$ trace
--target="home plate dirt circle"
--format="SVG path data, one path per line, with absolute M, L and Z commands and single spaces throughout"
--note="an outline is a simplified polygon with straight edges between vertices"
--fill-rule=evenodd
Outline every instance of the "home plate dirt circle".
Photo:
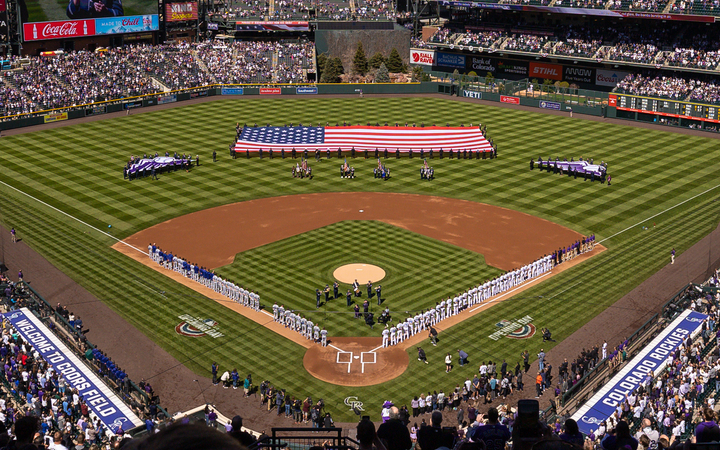
M 328 342 L 328 346 L 324 347 L 317 345 L 309 348 L 304 355 L 303 362 L 304 367 L 312 376 L 326 382 L 343 386 L 365 386 L 379 384 L 393 379 L 403 374 L 409 365 L 409 357 L 407 352 L 397 346 L 381 348 L 382 340 L 376 337 L 331 337 Z
M 348 264 L 338 267 L 333 273 L 333 277 L 342 283 L 351 284 L 358 279 L 360 283 L 364 283 L 366 279 L 374 283 L 383 279 L 386 273 L 382 268 L 371 264 L 354 263 L 352 264 Z

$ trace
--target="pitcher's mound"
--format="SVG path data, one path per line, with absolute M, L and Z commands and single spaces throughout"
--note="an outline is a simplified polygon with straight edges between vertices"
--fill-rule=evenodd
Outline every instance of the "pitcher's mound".
M 334 278 L 343 283 L 352 284 L 357 279 L 361 285 L 365 283 L 369 280 L 373 283 L 382 280 L 385 276 L 385 271 L 380 267 L 370 264 L 354 263 L 356 264 L 349 264 L 338 267 L 333 273 Z
M 375 337 L 331 337 L 327 347 L 316 345 L 307 350 L 303 359 L 304 366 L 309 373 L 320 380 L 330 383 L 343 386 L 365 386 L 379 384 L 393 379 L 403 374 L 409 363 L 408 353 L 397 346 L 380 348 L 383 339 Z

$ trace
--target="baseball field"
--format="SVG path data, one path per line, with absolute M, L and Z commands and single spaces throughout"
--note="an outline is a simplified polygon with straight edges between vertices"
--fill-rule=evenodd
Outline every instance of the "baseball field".
M 427 389 L 451 389 L 460 378 L 473 374 L 481 360 L 508 361 L 513 367 L 523 349 L 533 354 L 554 344 L 541 342 L 539 333 L 527 339 L 490 338 L 501 323 L 531 316 L 533 327 L 549 327 L 560 342 L 669 262 L 671 247 L 681 253 L 718 225 L 717 140 L 456 101 L 449 98 L 290 98 L 221 100 L 4 137 L 0 147 L 0 220 L 32 247 L 198 375 L 208 377 L 211 362 L 252 375 L 256 383 L 265 378 L 296 396 L 322 397 L 337 420 L 353 420 L 354 414 L 342 403 L 347 396 L 356 396 L 375 420 L 384 399 L 404 403 Z M 368 193 L 429 195 L 439 203 L 457 201 L 481 203 L 533 216 L 579 234 L 593 233 L 607 250 L 441 332 L 439 346 L 424 345 L 430 364 L 416 364 L 414 347 L 408 349 L 410 369 L 382 385 L 345 387 L 321 381 L 302 368 L 306 348 L 110 247 L 122 240 L 180 216 L 249 201 L 292 196 L 299 209 L 311 207 L 308 194 L 355 193 L 357 200 L 336 207 L 353 209 Z M 380 336 L 379 327 L 372 330 L 353 319 L 342 298 L 316 312 L 314 289 L 332 283 L 333 269 L 348 263 L 371 263 L 386 269 L 382 295 L 397 314 L 424 308 L 514 267 L 492 262 L 498 256 L 475 251 L 463 244 L 465 228 L 454 243 L 388 221 L 363 220 L 348 216 L 348 221 L 338 221 L 259 245 L 245 244 L 244 250 L 214 265 L 222 275 L 260 293 L 265 309 L 276 301 L 319 316 L 333 336 Z M 328 122 L 484 123 L 499 149 L 497 160 L 432 159 L 436 180 L 419 180 L 420 158 L 387 159 L 393 177 L 385 182 L 371 177 L 376 160 L 359 158 L 349 161 L 356 168 L 356 179 L 340 179 L 337 159 L 311 161 L 314 179 L 295 179 L 290 176 L 291 160 L 229 158 L 227 149 L 234 136 L 234 123 L 323 123 Z M 160 180 L 123 180 L 122 167 L 130 156 L 166 151 L 200 155 L 201 166 L 158 176 Z M 612 186 L 528 169 L 530 158 L 584 157 L 608 163 Z M 188 240 L 212 241 L 214 235 L 242 238 L 254 224 L 226 222 L 197 230 L 182 230 Z M 550 250 L 564 245 L 528 226 L 521 238 L 502 243 L 520 254 L 528 248 L 526 263 L 537 257 L 530 251 L 541 240 Z M 183 315 L 212 321 L 215 336 L 187 337 L 175 331 Z M 455 355 L 459 347 L 469 353 L 471 364 L 445 375 L 442 359 L 447 351 Z M 481 230 L 487 242 L 493 240 L 496 230 Z M 444 225 L 451 234 L 456 226 L 450 219 Z M 212 150 L 218 151 L 219 162 L 211 162 Z M 277 217 L 292 224 L 292 216 Z

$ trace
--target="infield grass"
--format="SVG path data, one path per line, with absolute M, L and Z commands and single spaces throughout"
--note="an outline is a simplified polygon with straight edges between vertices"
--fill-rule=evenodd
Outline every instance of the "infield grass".
M 233 263 L 215 271 L 225 278 L 236 281 L 245 286 L 263 286 L 263 296 L 296 311 L 320 326 L 325 326 L 331 336 L 381 336 L 382 325 L 375 326 L 373 331 L 363 320 L 354 318 L 353 308 L 347 306 L 346 295 L 351 286 L 340 282 L 340 297 L 334 300 L 332 290 L 329 303 L 325 304 L 323 294 L 320 308 L 316 309 L 315 289 L 323 290 L 326 284 L 332 289 L 334 270 L 341 265 L 355 263 L 375 264 L 386 271 L 385 278 L 374 284 L 383 286 L 381 296 L 383 304 L 378 308 L 376 295 L 369 299 L 370 311 L 374 313 L 376 321 L 385 306 L 391 309 L 394 320 L 403 320 L 421 310 L 434 306 L 436 302 L 452 293 L 469 280 L 490 280 L 504 271 L 486 265 L 482 255 L 379 221 L 344 221 L 237 254 Z M 359 278 L 362 297 L 352 297 L 360 307 L 367 298 L 366 280 Z M 271 311 L 271 303 L 264 306 Z
M 0 147 L 0 180 L 119 238 L 176 216 L 232 202 L 280 195 L 342 191 L 375 191 L 426 194 L 478 201 L 526 212 L 602 239 L 718 185 L 717 140 L 453 101 L 449 98 L 352 98 L 342 99 L 255 98 L 217 101 L 1 138 Z M 670 247 L 682 252 L 718 225 L 719 188 L 653 218 L 647 231 L 635 227 L 604 243 L 609 250 L 441 334 L 441 344 L 428 350 L 429 366 L 414 367 L 415 355 L 411 354 L 411 370 L 380 387 L 342 388 L 316 380 L 302 369 L 302 348 L 109 248 L 114 241 L 1 185 L 0 190 L 0 218 L 7 227 L 14 226 L 22 239 L 197 373 L 208 377 L 211 361 L 270 380 L 293 395 L 323 397 L 337 420 L 355 420 L 341 400 L 348 395 L 358 396 L 373 419 L 378 419 L 380 404 L 387 399 L 403 404 L 424 390 L 449 390 L 474 371 L 479 360 L 507 360 L 512 366 L 525 347 L 534 355 L 544 345 L 538 336 L 530 340 L 488 339 L 500 320 L 532 315 L 536 327 L 549 326 L 559 342 L 669 262 Z M 394 177 L 385 183 L 372 178 L 373 160 L 353 159 L 359 178 L 345 181 L 337 177 L 337 160 L 313 162 L 314 180 L 295 180 L 289 176 L 290 160 L 229 159 L 226 152 L 234 132 L 234 123 L 344 122 L 485 123 L 499 148 L 499 160 L 432 160 L 438 178 L 431 183 L 418 180 L 419 159 L 387 160 Z M 190 171 L 161 175 L 159 181 L 122 179 L 122 166 L 130 155 L 168 151 L 201 155 L 201 166 Z M 612 186 L 529 170 L 529 158 L 585 157 L 609 162 Z M 273 285 L 299 286 L 298 302 L 314 304 L 314 283 L 325 282 L 331 261 L 318 265 L 309 257 L 304 266 L 309 281 L 283 273 Z M 180 313 L 215 319 L 226 337 L 185 339 L 174 332 Z M 445 375 L 441 358 L 445 352 L 455 352 L 460 345 L 470 354 L 472 365 Z M 258 285 L 247 284 L 262 293 L 264 303 L 272 303 L 272 287 L 260 284 L 270 276 L 254 268 Z M 449 282 L 460 284 L 448 294 L 467 287 L 476 274 L 469 273 L 465 285 L 461 272 Z M 432 257 L 423 263 L 435 273 L 441 273 L 443 259 Z M 221 159 L 213 165 L 210 155 L 215 148 Z M 284 355 L 279 365 L 269 354 Z M 409 244 L 406 249 L 424 259 Z M 42 274 L 25 273 L 29 280 Z

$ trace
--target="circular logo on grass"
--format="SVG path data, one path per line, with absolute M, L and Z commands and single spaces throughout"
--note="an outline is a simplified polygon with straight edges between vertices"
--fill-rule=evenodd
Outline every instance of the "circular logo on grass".
M 536 331 L 536 327 L 530 322 L 533 320 L 531 316 L 527 316 L 516 320 L 508 320 L 504 319 L 494 325 L 499 329 L 489 336 L 490 339 L 497 340 L 503 336 L 514 339 L 526 339 L 532 337 Z
M 183 321 L 175 326 L 176 333 L 188 337 L 197 337 L 210 336 L 214 338 L 225 336 L 216 329 L 217 322 L 211 319 L 204 319 L 187 315 L 177 316 Z

